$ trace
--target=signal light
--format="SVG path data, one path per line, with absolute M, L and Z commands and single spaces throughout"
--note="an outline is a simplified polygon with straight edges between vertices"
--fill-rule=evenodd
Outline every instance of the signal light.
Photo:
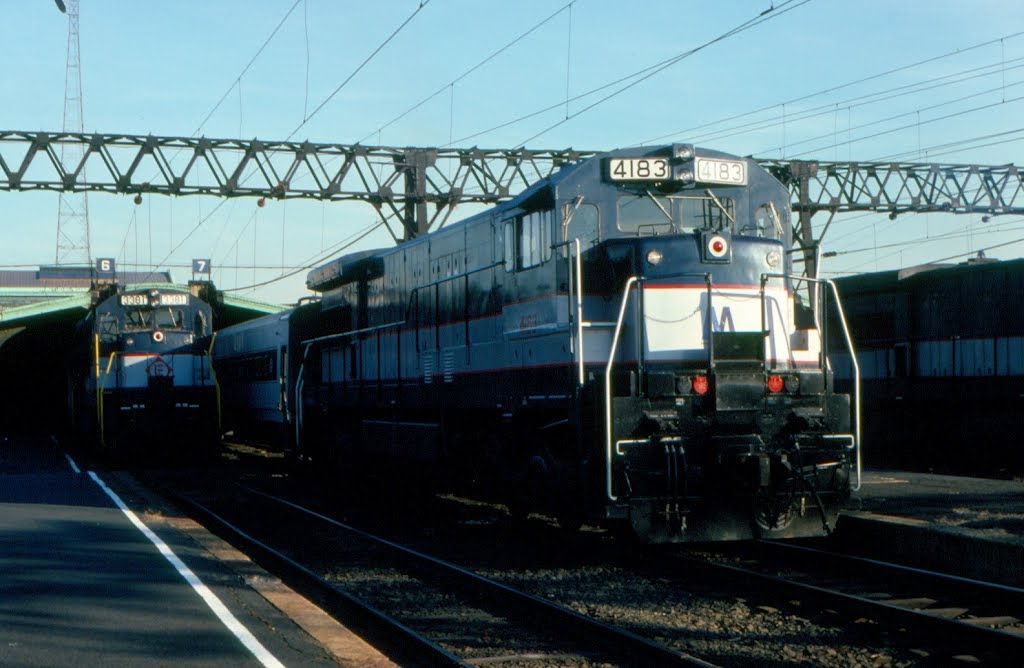
M 693 393 L 702 396 L 708 393 L 709 386 L 708 377 L 704 375 L 699 375 L 691 378 L 691 386 Z
M 779 393 L 784 389 L 785 385 L 783 378 L 779 375 L 772 375 L 768 377 L 767 386 L 770 392 L 775 393 Z

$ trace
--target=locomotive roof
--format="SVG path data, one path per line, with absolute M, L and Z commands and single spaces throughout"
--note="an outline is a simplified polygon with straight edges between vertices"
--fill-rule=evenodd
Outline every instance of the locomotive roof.
M 310 289 L 323 291 L 365 276 L 369 278 L 370 274 L 383 273 L 383 262 L 381 255 L 390 249 L 370 249 L 349 254 L 335 259 L 310 271 L 307 275 L 307 285 Z

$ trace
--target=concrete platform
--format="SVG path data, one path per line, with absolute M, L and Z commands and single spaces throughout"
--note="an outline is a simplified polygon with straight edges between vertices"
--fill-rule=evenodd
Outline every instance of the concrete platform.
M 841 515 L 835 537 L 851 547 L 867 546 L 880 557 L 897 558 L 917 566 L 1024 587 L 1024 481 L 1009 481 L 886 470 L 869 470 L 864 473 L 861 489 Z
M 96 665 L 271 666 L 385 665 L 387 661 L 320 611 L 204 530 L 176 513 L 167 513 L 141 494 L 122 473 L 85 473 L 50 440 L 0 438 L 0 666 Z

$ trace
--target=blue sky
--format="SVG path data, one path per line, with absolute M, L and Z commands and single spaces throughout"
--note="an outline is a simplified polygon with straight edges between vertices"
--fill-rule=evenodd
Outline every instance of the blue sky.
M 1024 162 L 1024 5 L 1003 0 L 946 1 L 821 0 L 649 1 L 430 0 L 416 13 L 420 0 L 380 0 L 374 3 L 335 0 L 170 1 L 79 0 L 85 130 L 111 133 L 281 139 L 405 146 L 458 146 L 602 149 L 683 140 L 745 156 L 999 164 Z M 137 207 L 129 196 L 96 195 L 89 197 L 92 255 L 117 258 L 120 266 L 166 263 L 178 279 L 186 279 L 191 257 L 211 257 L 217 286 L 271 301 L 289 302 L 303 295 L 305 273 L 255 289 L 244 289 L 292 270 L 376 221 L 370 206 L 270 201 L 261 210 L 249 199 L 232 200 L 210 215 L 219 200 L 200 197 L 148 197 Z M 826 272 L 844 273 L 909 266 L 989 247 L 988 255 L 1006 259 L 1024 255 L 1024 220 L 1009 216 L 982 223 L 981 216 L 849 216 L 836 219 L 825 238 Z M 68 22 L 50 0 L 0 0 L 0 45 L 6 65 L 0 72 L 0 130 L 61 130 Z M 36 266 L 54 261 L 58 197 L 52 193 L 0 193 L 0 211 L 5 227 L 0 266 Z M 774 7 L 765 23 L 705 48 L 594 106 L 609 92 L 586 94 L 708 42 Z M 388 245 L 389 236 L 374 233 L 353 249 Z M 463 77 L 488 56 L 536 26 L 528 36 Z M 359 70 L 361 64 L 411 15 L 408 24 Z M 423 99 L 425 104 L 395 123 L 390 121 Z M 492 129 L 553 105 L 552 111 Z

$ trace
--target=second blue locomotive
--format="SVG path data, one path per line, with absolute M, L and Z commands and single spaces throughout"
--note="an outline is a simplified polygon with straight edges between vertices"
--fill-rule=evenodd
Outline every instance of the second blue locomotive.
M 98 289 L 96 304 L 77 326 L 67 360 L 70 425 L 80 438 L 118 460 L 186 460 L 200 454 L 209 457 L 219 446 L 219 405 L 209 350 L 213 326 L 212 306 L 200 294 L 202 286 L 179 286 L 160 284 L 123 287 L 112 284 Z
M 234 397 L 235 424 L 273 423 L 287 446 L 314 462 L 330 462 L 352 472 L 371 467 L 401 480 L 455 486 L 507 503 L 514 513 L 548 512 L 570 527 L 589 521 L 630 528 L 645 541 L 666 542 L 819 535 L 830 530 L 851 487 L 857 443 L 849 396 L 835 393 L 819 314 L 834 294 L 825 283 L 793 276 L 789 196 L 786 188 L 751 160 L 680 144 L 613 151 L 564 168 L 505 204 L 391 249 L 350 254 L 310 272 L 306 284 L 323 296 L 317 303 L 221 332 L 214 353 L 218 368 L 239 370 L 224 374 L 225 397 Z

